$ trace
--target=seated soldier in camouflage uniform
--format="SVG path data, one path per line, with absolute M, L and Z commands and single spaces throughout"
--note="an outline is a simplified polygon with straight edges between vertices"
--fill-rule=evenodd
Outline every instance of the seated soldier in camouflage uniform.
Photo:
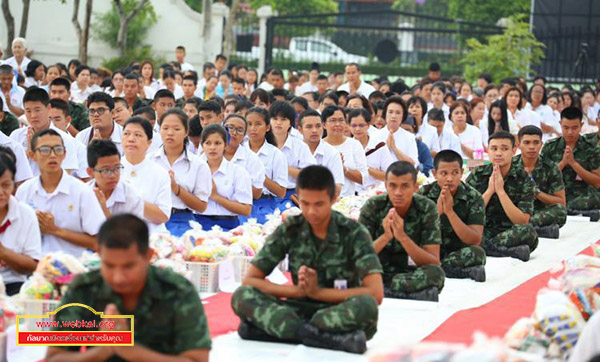
M 74 279 L 61 301 L 61 306 L 72 303 L 82 303 L 105 315 L 134 315 L 134 346 L 114 346 L 88 347 L 85 352 L 79 352 L 79 347 L 48 347 L 46 361 L 204 361 L 208 361 L 211 340 L 202 304 L 196 290 L 188 280 L 172 271 L 151 266 L 150 261 L 153 253 L 149 246 L 148 227 L 144 221 L 131 214 L 121 214 L 109 218 L 102 226 L 98 234 L 98 240 L 101 269 L 82 274 Z M 100 317 L 84 307 L 70 306 L 57 312 L 56 319 L 61 325 L 54 331 L 93 331 L 99 328 L 70 328 L 61 326 L 63 322 L 79 321 L 94 322 L 97 327 L 100 323 Z M 112 329 L 102 327 L 102 331 L 130 331 L 130 319 L 108 319 L 114 324 Z
M 232 308 L 242 321 L 238 329 L 239 335 L 244 339 L 280 342 L 299 343 L 315 347 L 342 350 L 354 353 L 363 353 L 366 349 L 366 340 L 372 338 L 376 331 L 378 316 L 378 305 L 383 300 L 382 268 L 373 248 L 372 240 L 365 227 L 330 209 L 335 200 L 336 187 L 331 172 L 323 166 L 308 166 L 301 171 L 297 180 L 297 193 L 302 214 L 288 218 L 268 237 L 264 246 L 253 260 L 240 288 L 232 296 Z M 294 286 L 275 285 L 265 278 L 288 254 L 289 264 Z
M 583 115 L 581 110 L 575 107 L 568 107 L 561 112 L 561 125 L 563 136 L 546 142 L 542 150 L 541 154 L 556 163 L 561 170 L 566 191 L 566 198 L 568 214 L 575 215 L 583 214 L 590 217 L 591 221 L 598 221 L 600 217 L 600 193 L 598 189 L 600 185 L 600 149 L 596 143 L 581 136 L 582 120 Z
M 436 182 L 423 186 L 419 192 L 437 204 L 437 211 L 440 216 L 442 240 L 441 253 L 442 261 L 441 265 L 447 277 L 452 278 L 470 278 L 479 282 L 485 282 L 485 266 L 486 258 L 485 251 L 479 245 L 482 239 L 485 216 L 484 202 L 481 194 L 470 186 L 461 181 L 463 173 L 463 159 L 457 152 L 450 150 L 442 150 L 435 156 L 433 174 L 436 179 Z
M 535 184 L 521 166 L 512 164 L 512 157 L 516 151 L 515 140 L 513 135 L 505 131 L 500 131 L 490 135 L 488 153 L 492 164 L 477 167 L 467 178 L 467 183 L 482 194 L 486 211 L 486 216 L 482 246 L 486 252 L 487 256 L 511 257 L 526 261 L 530 259 L 530 253 L 537 247 L 538 238 L 534 228 L 529 222 L 534 209 L 534 192 Z
M 386 297 L 437 301 L 439 293 L 444 286 L 445 276 L 440 264 L 440 248 L 441 240 L 440 223 L 435 203 L 424 196 L 417 194 L 417 172 L 414 166 L 404 161 L 396 161 L 386 169 L 385 180 L 386 194 L 373 197 L 366 202 L 360 212 L 359 222 L 366 226 L 374 240 L 374 246 L 383 267 L 383 275 Z M 409 265 L 412 260 L 415 265 Z
M 531 124 L 520 129 L 518 134 L 519 144 L 521 154 L 513 157 L 513 164 L 524 168 L 531 178 L 535 183 L 534 195 L 535 193 L 534 212 L 529 221 L 534 227 L 539 237 L 558 239 L 559 235 L 559 229 L 566 223 L 567 215 L 565 189 L 561 172 L 556 163 L 539 154 L 543 144 L 542 139 L 543 134 L 541 129 Z
M 585 140 L 598 146 L 600 146 L 600 126 L 598 132 L 596 132 L 585 134 L 582 136 Z

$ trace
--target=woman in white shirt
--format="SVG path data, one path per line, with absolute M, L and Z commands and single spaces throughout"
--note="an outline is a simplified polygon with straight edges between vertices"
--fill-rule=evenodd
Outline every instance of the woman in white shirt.
M 458 99 L 464 99 L 470 102 L 472 100 L 473 96 L 472 97 L 473 92 L 471 84 L 467 82 L 463 82 L 460 87 Z
M 91 77 L 90 68 L 86 65 L 81 65 L 77 67 L 75 73 L 76 77 L 76 81 L 71 86 L 71 95 L 70 100 L 76 103 L 84 103 L 92 92 L 92 90 L 89 86 L 90 81 Z
M 144 200 L 144 218 L 148 222 L 150 233 L 167 233 L 165 224 L 169 219 L 172 207 L 171 188 L 171 179 L 167 171 L 146 156 L 148 150 L 152 142 L 153 132 L 151 124 L 144 118 L 135 116 L 129 119 L 123 127 L 122 142 L 125 156 L 121 161 L 124 167 L 122 174 L 124 181 L 128 182 L 136 188 Z
M 18 293 L 28 274 L 32 273 L 37 268 L 37 262 L 42 256 L 40 227 L 34 210 L 28 205 L 23 202 L 19 202 L 12 194 L 15 187 L 14 178 L 16 171 L 15 161 L 3 152 L 0 156 L 0 274 L 4 282 L 7 296 L 11 296 Z
M 286 188 L 288 180 L 288 167 L 287 160 L 283 153 L 275 146 L 276 142 L 271 131 L 270 118 L 269 114 L 265 109 L 258 107 L 252 107 L 247 111 L 246 116 L 248 124 L 248 141 L 247 146 L 253 153 L 257 155 L 264 167 L 265 175 L 262 194 L 260 199 L 256 200 L 251 216 L 252 218 L 256 218 L 259 223 L 265 223 L 267 215 L 271 214 L 278 206 L 278 202 L 276 198 L 283 198 L 286 193 Z
M 431 99 L 432 103 L 428 105 L 428 109 L 436 108 L 441 109 L 445 114 L 447 121 L 449 114 L 449 108 L 444 99 L 446 92 L 446 85 L 442 82 L 435 82 L 432 87 L 431 94 Z M 427 119 L 423 122 L 427 123 Z
M 483 157 L 483 146 L 481 133 L 479 129 L 474 126 L 467 123 L 467 118 L 470 110 L 466 103 L 458 101 L 450 107 L 450 118 L 453 123 L 452 129 L 459 138 L 461 143 L 461 156 L 465 158 L 474 158 L 475 151 L 480 150 Z
M 429 149 L 433 157 L 439 150 L 439 144 L 437 130 L 432 126 L 427 123 L 423 123 L 423 119 L 427 112 L 427 104 L 424 98 L 413 96 L 407 101 L 408 113 L 414 117 L 415 124 L 417 129 L 416 138 L 423 142 Z
M 123 71 L 119 70 L 117 70 L 112 74 L 111 81 L 112 79 L 111 85 L 112 86 L 104 91 L 109 94 L 112 97 L 123 97 L 124 95 L 123 89 L 124 83 L 124 75 Z
M 497 100 L 491 104 L 487 120 L 480 123 L 481 127 L 482 140 L 485 147 L 487 148 L 489 136 L 499 131 L 505 131 L 515 135 L 518 131 L 517 127 L 511 127 L 508 118 L 506 104 L 501 100 Z
M 152 160 L 167 171 L 170 177 L 172 207 L 169 220 L 166 226 L 172 235 L 180 236 L 190 228 L 189 221 L 194 220 L 194 213 L 200 213 L 206 210 L 210 193 L 212 189 L 212 180 L 209 168 L 206 163 L 187 151 L 188 135 L 189 129 L 187 116 L 180 109 L 174 108 L 167 111 L 162 115 L 160 133 L 164 146 L 151 155 Z
M 142 62 L 140 66 L 140 72 L 144 87 L 151 87 L 154 93 L 160 89 L 160 82 L 154 78 L 154 67 L 152 62 L 147 60 Z
M 524 96 L 518 87 L 510 87 L 507 91 L 503 99 L 507 106 L 508 111 L 509 123 L 512 118 L 515 121 L 519 129 L 527 125 L 533 125 L 541 129 L 541 117 L 536 113 L 523 107 Z
M 369 112 L 363 109 L 359 109 L 349 112 L 348 117 L 351 131 L 355 140 L 359 141 L 363 148 L 367 159 L 368 175 L 364 183 L 358 187 L 358 193 L 363 192 L 372 186 L 376 186 L 382 184 L 385 179 L 385 172 L 390 164 L 394 162 L 389 150 L 384 142 L 368 135 L 368 129 L 371 119 Z
M 227 141 L 227 132 L 221 125 L 210 124 L 203 129 L 201 139 L 203 150 L 202 158 L 206 160 L 212 174 L 212 192 L 210 196 L 207 209 L 201 214 L 197 216 L 197 221 L 201 223 L 204 230 L 210 230 L 213 226 L 218 225 L 224 230 L 231 230 L 239 225 L 239 215 L 250 216 L 252 209 L 252 184 L 247 171 L 225 159 L 224 154 Z
M 31 60 L 27 66 L 25 73 L 26 77 L 25 82 L 25 86 L 26 88 L 34 86 L 41 88 L 46 77 L 46 68 L 44 64 L 36 60 Z
M 397 161 L 406 161 L 418 166 L 418 152 L 415 140 L 415 135 L 399 127 L 406 119 L 408 114 L 406 105 L 400 96 L 392 96 L 385 101 L 383 111 L 383 116 L 386 121 L 386 126 L 378 134 L 379 140 L 385 142 L 390 151 L 391 156 Z
M 343 187 L 341 192 L 341 196 L 351 196 L 355 195 L 359 188 L 366 180 L 368 173 L 368 168 L 366 156 L 363 146 L 357 140 L 344 136 L 347 121 L 342 108 L 337 106 L 327 106 L 322 113 L 321 117 L 327 131 L 327 136 L 323 140 L 336 148 L 341 154 L 345 179 Z

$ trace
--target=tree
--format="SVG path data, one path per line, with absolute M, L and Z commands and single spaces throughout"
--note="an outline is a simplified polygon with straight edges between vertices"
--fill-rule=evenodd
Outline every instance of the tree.
M 82 29 L 78 19 L 80 0 L 74 0 L 74 6 L 73 11 L 72 22 L 75 28 L 79 41 L 79 47 L 78 58 L 82 63 L 87 64 L 87 55 L 89 35 L 90 23 L 92 10 L 93 0 L 86 0 L 86 5 L 84 19 L 84 24 Z
M 459 18 L 465 21 L 477 22 L 492 25 L 496 24 L 499 19 L 524 14 L 529 14 L 530 10 L 531 0 L 487 0 L 483 1 L 479 0 L 448 0 L 448 15 L 452 18 Z
M 503 34 L 487 36 L 487 44 L 483 44 L 477 39 L 467 39 L 468 50 L 460 62 L 465 65 L 464 74 L 467 80 L 474 82 L 481 73 L 491 73 L 497 80 L 509 77 L 526 76 L 530 66 L 538 65 L 544 57 L 544 44 L 538 41 L 533 33 L 529 31 L 529 23 L 525 22 L 523 15 L 510 20 Z
M 237 14 L 239 10 L 240 0 L 233 0 L 230 7 L 229 16 L 224 29 L 224 42 L 223 51 L 225 56 L 229 57 L 235 50 L 235 36 L 233 31 L 234 27 L 237 23 Z
M 1 8 L 3 13 L 7 28 L 7 43 L 6 54 L 10 57 L 12 54 L 12 42 L 15 37 L 15 25 L 14 18 L 11 12 L 9 5 L 9 0 L 2 0 Z M 30 4 L 30 0 L 23 0 L 23 10 L 21 16 L 21 22 L 19 34 L 20 37 L 25 37 L 27 29 Z
M 257 9 L 264 5 L 270 5 L 280 15 L 292 15 L 316 13 L 328 13 L 337 11 L 337 2 L 334 0 L 304 0 L 300 1 L 296 0 L 248 0 L 253 9 Z
M 119 48 L 121 54 L 124 54 L 127 44 L 127 32 L 129 24 L 133 18 L 137 15 L 148 2 L 148 0 L 141 0 L 134 9 L 127 14 L 121 1 L 121 0 L 113 0 L 116 5 L 119 16 L 119 28 L 117 40 L 117 44 Z

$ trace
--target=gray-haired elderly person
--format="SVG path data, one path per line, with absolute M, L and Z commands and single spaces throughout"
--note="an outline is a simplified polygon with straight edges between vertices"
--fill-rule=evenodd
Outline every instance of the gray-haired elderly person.
M 24 113 L 22 100 L 25 92 L 23 88 L 16 86 L 13 81 L 14 78 L 13 67 L 7 63 L 0 65 L 0 97 L 3 102 L 3 112 L 9 112 L 18 117 Z
M 17 72 L 25 77 L 24 73 L 27 66 L 31 60 L 26 56 L 27 48 L 27 43 L 26 39 L 21 37 L 16 37 L 12 42 L 12 50 L 13 56 L 7 59 L 5 63 L 12 66 Z

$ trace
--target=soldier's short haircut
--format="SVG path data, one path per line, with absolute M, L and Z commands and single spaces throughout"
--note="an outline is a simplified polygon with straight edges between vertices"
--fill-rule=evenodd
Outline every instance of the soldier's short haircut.
M 528 125 L 526 126 L 521 128 L 518 133 L 518 139 L 521 140 L 524 135 L 528 135 L 539 136 L 541 140 L 542 137 L 543 139 L 543 134 L 542 130 L 538 127 L 533 125 Z
M 326 167 L 318 165 L 311 165 L 301 170 L 298 176 L 296 189 L 298 194 L 301 189 L 319 191 L 326 190 L 331 199 L 334 198 L 336 191 L 336 185 L 331 171 Z
M 492 140 L 497 139 L 507 139 L 511 141 L 512 147 L 516 146 L 515 145 L 515 137 L 510 133 L 506 131 L 499 131 L 494 133 L 489 137 L 488 144 L 491 143 Z
M 149 230 L 147 224 L 142 220 L 136 216 L 131 214 L 120 214 L 108 218 L 102 225 L 98 234 L 98 247 L 102 247 L 124 249 L 128 249 L 133 243 L 137 244 L 139 253 L 145 255 L 149 247 Z
M 385 177 L 387 181 L 388 174 L 391 173 L 396 177 L 403 176 L 408 174 L 412 175 L 413 182 L 416 182 L 417 178 L 417 171 L 413 164 L 405 161 L 396 161 L 389 166 L 386 171 Z
M 566 107 L 561 113 L 561 119 L 575 120 L 576 119 L 580 121 L 582 121 L 583 117 L 583 113 L 579 108 L 575 107 Z
M 443 150 L 437 153 L 434 159 L 434 169 L 437 171 L 440 162 L 450 163 L 454 162 L 458 163 L 460 168 L 462 168 L 463 164 L 463 159 L 460 154 L 455 151 L 447 149 L 448 150 Z

